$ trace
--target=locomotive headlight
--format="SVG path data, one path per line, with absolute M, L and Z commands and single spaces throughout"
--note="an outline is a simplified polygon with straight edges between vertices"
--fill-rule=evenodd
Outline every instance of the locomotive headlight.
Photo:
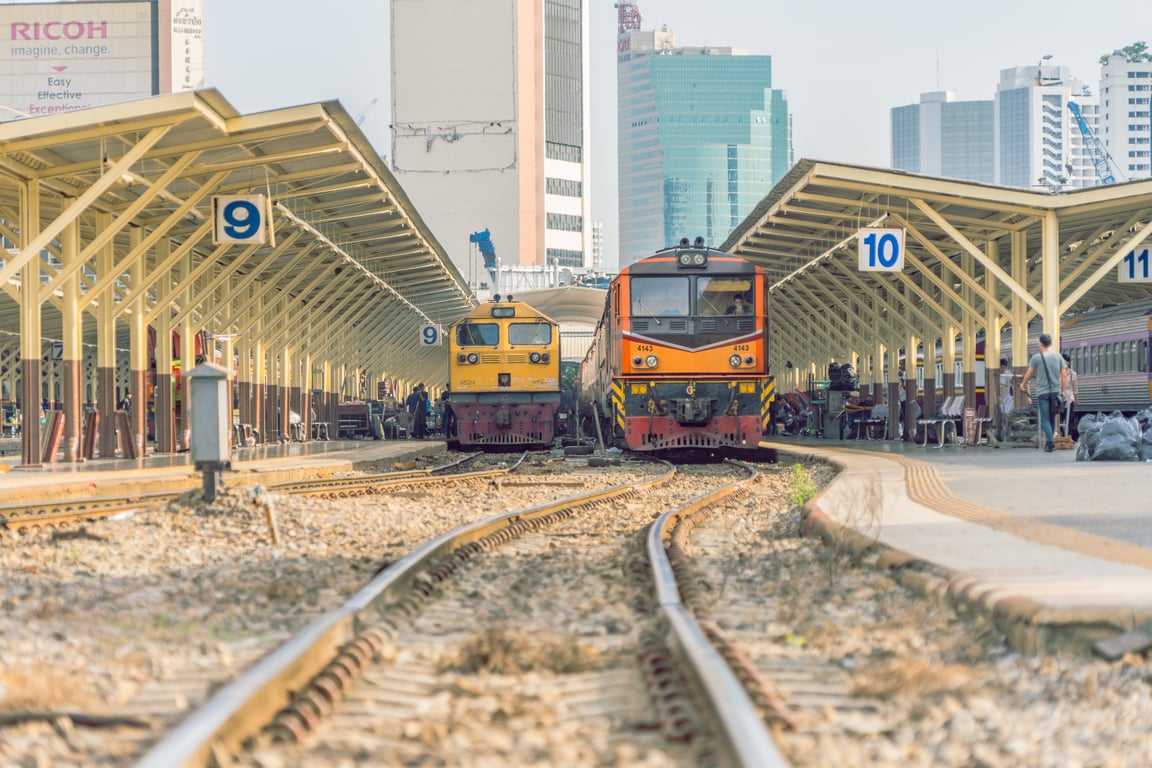
M 645 364 L 650 368 L 655 368 L 658 364 L 658 359 L 656 355 L 650 353 L 645 359 Z
M 467 356 L 463 353 L 458 353 L 457 360 L 458 364 L 463 364 L 467 362 Z
M 750 366 L 754 364 L 755 360 L 754 356 L 749 355 L 744 358 L 745 364 Z
M 469 353 L 467 356 L 467 362 L 470 364 L 474 364 L 478 363 L 479 357 L 478 359 L 478 354 L 474 353 Z
M 634 366 L 637 367 L 643 365 L 643 359 L 639 356 L 635 356 L 632 360 Z
M 729 360 L 730 366 L 736 368 L 740 367 L 742 360 L 741 356 L 738 354 L 730 355 Z
M 536 352 L 532 352 L 529 356 L 530 362 L 534 364 L 541 362 L 541 357 L 540 353 Z
M 704 267 L 707 263 L 707 255 L 701 252 L 683 252 L 678 255 L 677 262 L 680 267 Z

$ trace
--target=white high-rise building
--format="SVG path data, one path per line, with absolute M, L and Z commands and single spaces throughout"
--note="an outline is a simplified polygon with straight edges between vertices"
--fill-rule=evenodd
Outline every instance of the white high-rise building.
M 891 112 L 891 168 L 921 174 L 989 183 L 994 181 L 993 152 L 993 104 L 992 100 L 974 101 L 959 101 L 954 91 L 922 92 L 920 103 L 893 108 Z
M 1086 85 L 1072 76 L 1067 67 L 1050 65 L 1043 61 L 1035 65 L 1002 69 L 994 101 L 994 178 L 996 184 L 1028 188 L 1046 188 L 1054 190 L 1095 186 L 1102 182 L 1092 157 L 1090 136 L 1099 136 L 1099 100 Z M 1078 110 L 1085 124 L 1082 130 L 1076 116 Z
M 1123 54 L 1110 55 L 1101 69 L 1100 92 L 1101 140 L 1117 171 L 1117 181 L 1142 179 L 1152 176 L 1151 156 L 1152 142 L 1152 61 L 1128 62 Z
M 392 0 L 391 35 L 392 81 L 392 170 L 416 208 L 464 277 L 476 284 L 489 278 L 469 246 L 471 234 L 488 230 L 499 265 L 586 267 L 591 249 L 589 190 L 588 7 L 583 0 Z

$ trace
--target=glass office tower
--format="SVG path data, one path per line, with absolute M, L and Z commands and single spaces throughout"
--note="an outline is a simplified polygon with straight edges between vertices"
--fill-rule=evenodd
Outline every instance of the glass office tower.
M 685 238 L 703 236 L 710 245 L 721 243 L 793 164 L 791 119 L 785 93 L 771 87 L 771 57 L 728 48 L 676 48 L 672 32 L 621 31 L 618 48 L 618 134 L 620 267 Z

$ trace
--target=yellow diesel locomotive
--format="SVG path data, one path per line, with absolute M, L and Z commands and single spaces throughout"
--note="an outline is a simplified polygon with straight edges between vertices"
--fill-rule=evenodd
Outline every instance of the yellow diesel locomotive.
M 559 328 L 557 323 L 528 304 L 496 295 L 492 301 L 476 308 L 452 325 L 449 333 L 451 433 L 446 436 L 453 447 L 485 449 L 524 449 L 550 446 L 557 433 L 557 415 L 561 401 Z
M 776 391 L 768 366 L 768 292 L 764 270 L 745 260 L 705 246 L 701 237 L 691 244 L 685 237 L 678 246 L 662 250 L 621 270 L 609 287 L 604 312 L 579 373 L 577 402 L 583 433 L 595 434 L 597 420 L 604 440 L 637 452 L 662 452 L 686 449 L 733 455 L 749 455 L 757 449 L 769 419 L 769 405 Z

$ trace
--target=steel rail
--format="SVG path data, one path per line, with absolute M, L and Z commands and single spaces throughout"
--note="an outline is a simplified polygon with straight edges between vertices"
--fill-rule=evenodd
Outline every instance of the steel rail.
M 730 462 L 740 466 L 750 473 L 748 477 L 701 495 L 680 506 L 664 512 L 648 529 L 647 548 L 659 606 L 668 623 L 671 634 L 684 655 L 694 682 L 720 727 L 723 740 L 739 765 L 749 768 L 785 768 L 789 765 L 773 740 L 757 708 L 735 674 L 714 647 L 689 610 L 683 605 L 673 568 L 664 544 L 676 523 L 696 512 L 719 502 L 757 481 L 759 471 L 743 462 Z
M 172 490 L 116 496 L 20 503 L 0 506 L 0 530 L 12 531 L 33 527 L 51 527 L 77 520 L 92 520 L 134 510 L 158 507 L 198 487 L 190 486 Z M 382 488 L 412 482 L 424 482 L 441 479 L 437 474 L 457 467 L 483 454 L 473 453 L 446 464 L 419 470 L 409 470 L 366 476 L 285 481 L 264 485 L 266 491 L 303 495 L 347 492 L 359 488 Z M 485 470 L 448 476 L 454 480 L 480 479 L 513 472 L 523 463 L 528 454 L 524 452 L 511 467 L 494 470 Z
M 205 768 L 221 762 L 221 758 L 238 752 L 246 740 L 258 734 L 291 700 L 293 692 L 300 689 L 323 670 L 341 646 L 353 641 L 360 630 L 369 629 L 375 618 L 410 591 L 414 583 L 425 570 L 454 551 L 520 523 L 638 493 L 644 489 L 671 481 L 676 469 L 670 465 L 667 472 L 649 479 L 588 492 L 509 512 L 457 528 L 426 543 L 379 573 L 340 607 L 320 617 L 220 690 L 156 744 L 136 764 L 136 768 Z

